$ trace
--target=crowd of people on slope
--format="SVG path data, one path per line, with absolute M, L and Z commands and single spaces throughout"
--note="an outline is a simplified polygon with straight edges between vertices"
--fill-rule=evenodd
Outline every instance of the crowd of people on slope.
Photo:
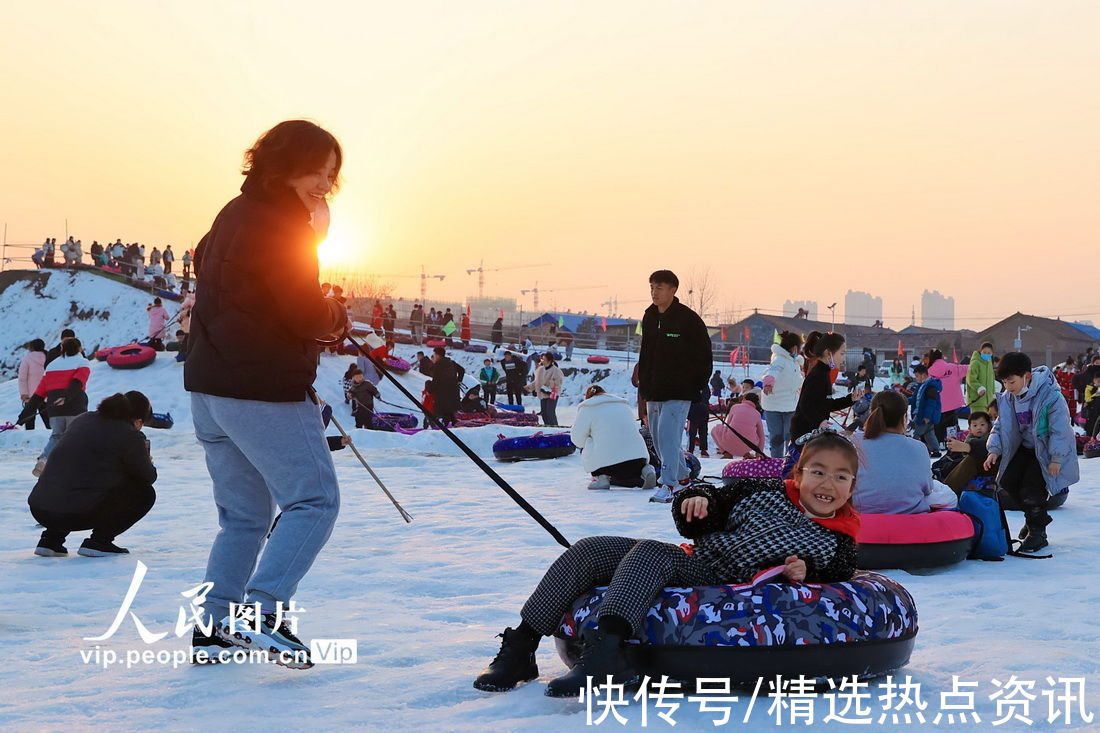
M 99 268 L 108 268 L 126 275 L 136 281 L 149 282 L 170 291 L 176 291 L 181 279 L 185 283 L 192 278 L 192 267 L 194 260 L 194 250 L 185 250 L 180 259 L 182 270 L 180 279 L 173 271 L 177 256 L 169 244 L 162 250 L 155 246 L 147 254 L 145 245 L 137 242 L 123 244 L 119 238 L 116 242 L 103 245 L 94 240 L 88 249 L 89 263 L 85 264 L 82 241 L 71 236 L 58 247 L 55 238 L 47 238 L 30 256 L 37 269 L 60 267 L 76 267 L 87 266 Z

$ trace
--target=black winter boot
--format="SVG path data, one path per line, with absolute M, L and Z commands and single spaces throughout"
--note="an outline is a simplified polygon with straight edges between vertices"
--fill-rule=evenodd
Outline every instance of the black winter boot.
M 1018 549 L 1021 552 L 1035 552 L 1045 547 L 1049 544 L 1045 527 L 1037 527 L 1029 526 L 1026 537 Z
M 499 636 L 503 638 L 500 650 L 488 667 L 475 679 L 473 686 L 480 690 L 497 692 L 511 690 L 519 684 L 537 678 L 539 673 L 535 659 L 535 654 L 540 638 L 531 636 L 509 627 Z
M 578 696 L 586 687 L 587 678 L 591 676 L 593 688 L 606 684 L 609 674 L 614 684 L 630 685 L 638 682 L 639 676 L 628 657 L 623 637 L 597 628 L 585 630 L 581 635 L 582 655 L 570 672 L 549 682 L 544 694 L 553 697 Z

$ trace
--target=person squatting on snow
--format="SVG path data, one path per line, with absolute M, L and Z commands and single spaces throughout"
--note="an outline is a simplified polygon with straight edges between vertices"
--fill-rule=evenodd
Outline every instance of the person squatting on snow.
M 196 436 L 205 450 L 220 527 L 210 551 L 205 580 L 213 584 L 204 607 L 207 620 L 216 623 L 213 636 L 195 627 L 193 648 L 214 652 L 231 644 L 264 651 L 276 649 L 275 662 L 301 668 L 311 666 L 307 648 L 292 633 L 286 617 L 277 625 L 276 605 L 288 603 L 329 537 L 340 507 L 338 480 L 325 440 L 320 407 L 313 389 L 319 354 L 317 340 L 336 341 L 346 332 L 347 314 L 342 304 L 320 294 L 316 246 L 328 229 L 327 195 L 334 189 L 341 166 L 341 149 L 334 136 L 309 121 L 284 121 L 262 135 L 245 156 L 243 193 L 226 204 L 196 248 L 195 271 L 202 283 L 192 314 L 191 344 L 184 368 L 184 386 L 190 393 Z M 258 633 L 230 634 L 229 605 L 242 603 L 259 604 Z M 282 519 L 267 538 L 277 504 L 283 511 Z
M 36 390 L 44 374 L 46 354 L 44 340 L 37 338 L 30 341 L 26 346 L 28 351 L 22 358 L 19 365 L 17 375 L 19 392 L 21 401 L 24 406 L 28 403 Z M 45 404 L 41 403 L 22 423 L 25 429 L 30 430 L 35 429 L 35 413 L 42 417 L 44 427 L 50 430 L 50 424 Z
M 158 476 L 151 459 L 148 441 L 140 431 L 151 415 L 150 403 L 142 392 L 132 391 L 113 395 L 103 400 L 94 412 L 87 412 L 74 418 L 57 445 L 28 499 L 32 516 L 45 527 L 34 554 L 49 557 L 67 556 L 64 540 L 70 532 L 92 529 L 91 535 L 77 551 L 79 555 L 96 557 L 128 553 L 126 549 L 115 545 L 114 540 L 146 515 L 156 501 L 153 485 Z
M 590 676 L 594 685 L 604 684 L 610 674 L 613 684 L 631 684 L 639 678 L 623 647 L 628 638 L 642 636 L 645 616 L 662 588 L 747 583 L 762 571 L 779 566 L 789 582 L 840 582 L 852 578 L 856 557 L 855 540 L 861 520 L 850 503 L 858 465 L 858 455 L 850 441 L 830 432 L 806 442 L 791 480 L 742 478 L 727 487 L 698 483 L 677 493 L 671 511 L 678 532 L 694 542 L 693 546 L 621 537 L 588 537 L 577 542 L 552 564 L 520 612 L 520 626 L 503 630 L 500 653 L 473 683 L 480 690 L 505 691 L 539 676 L 534 654 L 542 637 L 552 635 L 575 600 L 596 586 L 609 586 L 598 613 L 597 626 L 581 631 L 582 654 L 572 670 L 547 684 L 546 695 L 558 697 L 578 695 Z
M 1020 534 L 1020 551 L 1036 551 L 1048 545 L 1046 526 L 1052 521 L 1046 509 L 1047 499 L 1080 480 L 1075 436 L 1067 404 L 1051 371 L 1045 366 L 1033 367 L 1027 354 L 1013 352 L 1003 355 L 996 374 L 1006 390 L 998 396 L 999 415 L 987 442 L 988 456 L 983 466 L 987 471 L 998 465 L 997 482 L 1019 505 L 1025 515 L 1025 526 Z
M 774 457 L 784 456 L 791 439 L 791 424 L 798 401 L 804 378 L 802 371 L 804 360 L 800 353 L 802 338 L 800 334 L 786 331 L 779 335 L 779 342 L 771 345 L 771 360 L 764 374 L 761 402 L 767 427 L 770 455 Z
M 38 385 L 24 406 L 17 422 L 23 422 L 45 405 L 52 433 L 38 458 L 32 473 L 35 477 L 40 476 L 53 450 L 73 419 L 87 411 L 88 402 L 86 388 L 90 373 L 87 361 L 81 353 L 81 342 L 74 337 L 66 337 L 61 344 L 61 357 L 49 362 Z
M 653 489 L 656 484 L 656 471 L 649 461 L 649 453 L 645 442 L 638 430 L 631 403 L 620 397 L 609 394 L 598 384 L 587 388 L 585 400 L 580 403 L 570 434 L 572 443 L 581 448 L 582 466 L 594 477 L 587 489 L 597 490 L 610 489 L 611 485 L 629 488 Z
M 712 429 L 711 435 L 723 458 L 760 458 L 765 457 L 756 453 L 756 449 L 739 438 L 734 431 L 753 441 L 762 449 L 764 441 L 764 432 L 760 409 L 760 398 L 754 393 L 749 393 L 738 402 L 732 405 L 725 419 L 725 424 L 720 423 Z
M 557 427 L 556 406 L 564 385 L 564 372 L 558 367 L 551 353 L 547 352 L 539 355 L 539 365 L 536 369 L 532 383 L 526 386 L 526 390 L 534 392 L 540 400 L 540 411 L 544 426 Z
M 661 460 L 660 484 L 650 500 L 665 503 L 671 502 L 674 491 L 687 484 L 688 471 L 683 455 L 683 429 L 690 405 L 707 386 L 713 364 L 710 336 L 700 316 L 675 298 L 679 283 L 677 276 L 670 270 L 658 270 L 651 274 L 649 281 L 652 303 L 645 311 L 642 321 L 642 340 L 639 353 L 639 391 L 645 397 L 647 420 Z

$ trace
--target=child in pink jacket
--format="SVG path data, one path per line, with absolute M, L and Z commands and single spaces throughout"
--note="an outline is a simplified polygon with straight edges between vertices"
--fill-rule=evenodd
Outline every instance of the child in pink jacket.
M 147 312 L 149 321 L 147 338 L 152 339 L 163 339 L 166 329 L 165 327 L 170 318 L 168 311 L 163 307 L 161 298 L 157 297 L 152 305 L 147 307 Z
M 948 362 L 944 359 L 941 350 L 933 349 L 928 356 L 928 372 L 929 376 L 940 380 L 942 384 L 941 397 L 942 417 L 936 428 L 936 435 L 941 443 L 946 441 L 948 427 L 958 427 L 958 416 L 956 411 L 967 405 L 962 386 L 969 370 L 969 366 Z
M 745 394 L 741 401 L 731 407 L 725 421 L 727 424 L 720 424 L 712 429 L 711 435 L 720 451 L 730 457 L 757 457 L 755 448 L 747 444 L 732 431 L 735 430 L 746 438 L 754 442 L 758 447 L 763 447 L 765 439 L 759 397 L 754 393 Z
M 27 344 L 28 353 L 22 358 L 18 368 L 18 387 L 21 401 L 25 405 L 30 399 L 39 385 L 45 370 L 46 351 L 44 341 L 36 338 Z M 34 429 L 34 419 L 33 415 L 23 424 L 27 430 Z M 50 428 L 49 420 L 43 407 L 40 411 L 46 429 Z

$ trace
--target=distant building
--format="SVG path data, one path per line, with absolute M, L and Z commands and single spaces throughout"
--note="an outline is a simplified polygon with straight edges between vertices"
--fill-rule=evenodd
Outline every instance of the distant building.
M 784 317 L 800 317 L 800 310 L 803 311 L 801 317 L 811 320 L 818 320 L 818 303 L 815 301 L 798 301 L 786 300 L 783 305 L 783 313 Z
M 882 321 L 883 317 L 883 302 L 881 297 L 873 296 L 866 292 L 849 290 L 845 296 L 845 313 L 844 318 L 845 322 L 854 325 L 871 326 Z
M 1030 357 L 1034 365 L 1053 366 L 1065 360 L 1066 356 L 1082 354 L 1090 347 L 1096 348 L 1100 342 L 1100 330 L 1085 324 L 1027 315 L 1017 312 L 977 334 L 977 341 L 991 341 L 994 346 L 994 353 L 1001 354 L 1019 349 Z M 1021 345 L 1016 346 L 1017 337 Z
M 941 294 L 937 291 L 929 291 L 925 290 L 922 294 L 921 301 L 921 327 L 945 330 L 953 330 L 955 326 L 955 299 Z

